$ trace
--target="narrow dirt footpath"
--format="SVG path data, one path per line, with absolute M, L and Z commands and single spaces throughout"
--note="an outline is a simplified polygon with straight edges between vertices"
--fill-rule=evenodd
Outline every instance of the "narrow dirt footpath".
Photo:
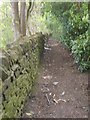
M 74 61 L 72 56 L 71 56 L 69 51 L 61 44 L 56 41 L 53 41 L 51 37 L 46 47 L 45 48 L 44 55 L 42 59 L 40 72 L 39 75 L 37 89 L 32 98 L 28 98 L 27 102 L 25 104 L 23 112 L 23 117 L 26 118 L 31 118 L 29 117 L 38 118 L 87 118 L 88 116 L 88 96 L 87 92 L 88 80 L 88 74 L 86 73 L 80 73 L 77 69 L 77 65 L 74 64 Z

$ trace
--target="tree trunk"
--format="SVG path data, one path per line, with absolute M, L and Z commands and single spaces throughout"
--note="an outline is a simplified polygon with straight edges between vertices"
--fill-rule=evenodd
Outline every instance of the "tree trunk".
M 18 6 L 18 2 L 11 2 L 12 8 L 12 18 L 14 29 L 14 40 L 18 39 L 20 35 L 20 26 L 19 15 Z
M 23 3 L 22 0 L 21 1 L 21 8 L 20 13 L 21 11 L 20 18 L 20 27 L 21 33 L 24 37 L 26 34 L 26 19 L 25 12 L 26 2 L 24 1 Z

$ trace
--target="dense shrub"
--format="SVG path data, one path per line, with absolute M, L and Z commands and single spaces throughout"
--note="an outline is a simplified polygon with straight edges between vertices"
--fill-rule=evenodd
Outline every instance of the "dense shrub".
M 89 69 L 90 67 L 90 42 L 88 38 L 88 31 L 85 32 L 87 33 L 78 36 L 75 41 L 72 41 L 72 53 L 74 54 L 75 62 L 78 63 L 79 67 L 78 69 L 82 72 L 85 70 Z
M 90 68 L 90 42 L 88 36 L 89 23 L 88 22 L 88 3 L 44 3 L 44 6 L 42 10 L 42 13 L 46 12 L 51 14 L 51 16 L 54 16 L 54 19 L 51 19 L 51 22 L 53 27 L 50 27 L 51 31 L 52 31 L 54 36 L 57 36 L 55 37 L 60 39 L 59 40 L 64 42 L 65 44 L 71 51 L 72 52 L 75 59 L 75 63 L 79 64 L 78 65 L 78 69 L 82 72 Z M 48 28 L 48 23 L 47 26 Z M 57 31 L 59 32 L 54 32 Z

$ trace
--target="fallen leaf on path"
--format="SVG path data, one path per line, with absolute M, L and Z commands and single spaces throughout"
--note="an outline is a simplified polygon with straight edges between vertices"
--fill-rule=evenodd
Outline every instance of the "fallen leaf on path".
M 51 48 L 45 47 L 43 48 L 46 50 L 51 50 Z
M 50 75 L 46 76 L 43 76 L 44 79 L 52 79 L 52 76 L 48 76 Z
M 55 86 L 59 83 L 57 82 L 53 82 L 53 86 L 54 84 Z
M 61 93 L 62 96 L 65 95 L 65 91 Z
M 26 113 L 26 115 L 31 116 L 33 115 L 30 113 Z
M 59 99 L 56 101 L 60 102 L 58 101 L 68 102 L 66 100 L 62 99 Z
M 53 99 L 54 102 L 57 103 L 60 101 L 66 102 L 66 100 L 62 99 L 57 99 L 59 100 Z
M 59 102 L 55 99 L 52 100 L 56 103 L 57 103 Z
M 53 96 L 54 99 L 55 95 L 55 93 Z
M 30 113 L 26 113 L 26 115 L 30 116 L 31 118 L 34 113 L 33 111 L 32 111 Z

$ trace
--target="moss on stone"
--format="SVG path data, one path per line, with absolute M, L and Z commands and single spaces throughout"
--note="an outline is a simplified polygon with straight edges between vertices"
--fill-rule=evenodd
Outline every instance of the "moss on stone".
M 6 47 L 6 51 L 3 52 L 4 58 L 5 58 L 4 60 L 8 62 L 4 63 L 6 62 L 3 62 L 3 77 L 3 81 L 1 86 L 3 87 L 2 92 L 3 90 L 3 118 L 16 118 L 21 116 L 21 109 L 23 108 L 24 102 L 27 96 L 30 92 L 30 91 L 34 91 L 36 88 L 33 86 L 36 84 L 37 80 L 37 75 L 40 58 L 41 55 L 43 51 L 45 38 L 45 35 L 40 34 L 42 33 L 38 33 L 34 35 L 32 35 L 29 37 L 26 36 L 21 38 L 13 43 L 12 43 Z M 8 75 L 6 71 L 6 70 L 8 69 L 9 73 Z M 8 65 L 9 67 L 9 68 L 7 67 Z M 0 66 L 1 68 L 1 64 Z M 7 64 L 8 63 L 10 64 Z M 0 83 L 1 84 L 1 81 Z

